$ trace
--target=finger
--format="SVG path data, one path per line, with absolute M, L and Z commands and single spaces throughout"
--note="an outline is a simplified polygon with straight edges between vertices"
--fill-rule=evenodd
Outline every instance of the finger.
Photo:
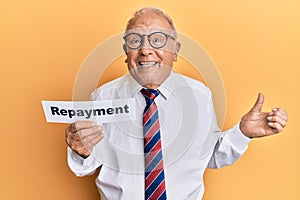
M 87 155 L 83 152 L 85 151 L 84 149 L 86 145 L 83 144 L 83 142 L 77 133 L 73 133 L 69 131 L 66 131 L 66 142 L 71 149 L 75 151 L 81 155 Z
M 66 143 L 70 146 L 71 142 L 71 135 L 70 137 L 71 132 L 67 131 L 69 129 L 67 128 L 65 132 L 65 137 L 66 135 L 65 139 Z
M 79 136 L 76 132 L 74 133 L 70 131 L 66 131 L 66 136 L 67 140 L 71 141 L 69 142 L 76 141 L 80 141 L 80 137 Z
M 72 148 L 74 145 L 74 143 L 76 147 L 78 143 L 81 143 L 81 141 L 78 135 L 77 135 L 73 133 L 70 133 L 66 134 L 66 143 Z
M 96 124 L 96 123 L 92 121 L 78 121 L 73 123 L 69 126 L 69 130 L 74 133 L 78 131 L 79 130 L 89 128 L 97 125 Z
M 99 134 L 95 137 L 90 137 L 92 136 L 87 137 L 91 140 L 89 142 L 83 145 L 79 146 L 78 145 L 77 151 L 79 154 L 85 157 L 88 157 L 92 151 L 94 146 L 103 139 L 104 135 L 102 132 L 101 134 Z
M 68 143 L 69 147 L 73 150 L 80 154 L 82 154 L 84 149 L 85 149 L 85 145 L 80 141 L 77 141 L 70 139 Z
M 283 128 L 280 124 L 275 122 L 276 123 L 272 122 L 268 122 L 268 126 L 272 129 L 272 132 L 277 133 L 281 132 L 283 129 Z
M 79 141 L 80 139 L 78 135 L 73 133 L 69 130 L 69 126 L 65 131 L 66 141 L 69 146 L 71 146 L 74 141 Z
M 96 138 L 104 134 L 102 133 L 104 132 L 97 132 L 97 133 L 87 136 L 83 138 L 81 138 L 81 142 L 85 145 L 87 145 L 88 144 Z
M 97 134 L 99 134 L 103 132 L 103 127 L 101 126 L 94 126 L 94 127 L 83 129 L 77 131 L 76 134 L 73 135 L 78 135 L 78 136 L 81 140 L 85 138 L 86 137 L 91 136 Z
M 78 153 L 76 154 L 78 154 L 84 158 L 86 158 L 90 155 L 91 151 L 91 150 L 88 149 L 84 146 L 82 146 L 80 147 L 75 150 L 74 149 L 72 149 Z
M 287 126 L 286 125 L 286 120 L 282 118 L 279 116 L 269 116 L 268 118 L 267 116 L 268 122 L 278 123 L 283 127 Z
M 261 112 L 262 106 L 264 102 L 264 96 L 261 92 L 260 94 L 259 92 L 258 97 L 254 105 L 251 109 L 251 111 Z
M 82 129 L 78 131 L 75 133 L 69 132 L 71 131 L 66 131 L 66 141 L 69 146 L 74 150 L 77 151 L 83 146 L 84 146 L 92 140 L 92 138 L 97 137 L 97 134 L 99 134 L 103 133 L 103 127 L 99 126 L 97 126 L 87 129 Z
M 90 151 L 92 150 L 94 146 L 98 143 L 104 138 L 104 134 L 102 132 L 100 135 L 99 133 L 96 137 L 90 138 L 89 137 L 90 141 L 86 144 L 86 148 Z
M 273 108 L 272 111 L 273 111 L 273 115 L 275 115 L 279 116 L 285 120 L 286 120 L 287 122 L 288 118 L 286 111 L 280 108 Z

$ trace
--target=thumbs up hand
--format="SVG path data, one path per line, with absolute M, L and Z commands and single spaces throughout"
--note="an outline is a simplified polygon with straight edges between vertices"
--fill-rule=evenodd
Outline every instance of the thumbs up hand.
M 275 134 L 281 132 L 285 126 L 288 118 L 286 113 L 283 109 L 279 108 L 273 108 L 271 112 L 263 112 L 261 111 L 263 103 L 264 103 L 264 97 L 262 93 L 259 93 L 256 103 L 254 105 L 248 113 L 242 117 L 240 124 L 240 128 L 244 135 L 250 138 L 261 137 Z

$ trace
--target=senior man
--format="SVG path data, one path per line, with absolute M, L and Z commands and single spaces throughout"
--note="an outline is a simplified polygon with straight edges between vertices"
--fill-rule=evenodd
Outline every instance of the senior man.
M 83 176 L 94 173 L 97 168 L 101 167 L 99 175 L 96 181 L 102 199 L 138 199 L 201 199 L 204 193 L 203 174 L 206 168 L 219 168 L 233 163 L 246 151 L 248 144 L 252 138 L 267 136 L 281 132 L 286 124 L 287 118 L 286 112 L 280 108 L 275 108 L 268 112 L 261 112 L 264 97 L 260 93 L 255 104 L 248 113 L 244 115 L 239 123 L 231 129 L 223 133 L 218 128 L 213 106 L 210 90 L 201 83 L 185 76 L 172 72 L 172 65 L 177 59 L 177 54 L 180 48 L 180 44 L 176 39 L 176 30 L 170 17 L 161 10 L 151 7 L 146 7 L 136 12 L 133 18 L 129 20 L 125 31 L 123 48 L 127 56 L 126 62 L 128 66 L 129 73 L 98 88 L 91 94 L 91 100 L 102 100 L 134 98 L 136 106 L 136 120 L 127 122 L 98 124 L 90 121 L 81 121 L 71 124 L 66 130 L 66 140 L 69 146 L 68 151 L 68 162 L 71 169 L 77 176 Z

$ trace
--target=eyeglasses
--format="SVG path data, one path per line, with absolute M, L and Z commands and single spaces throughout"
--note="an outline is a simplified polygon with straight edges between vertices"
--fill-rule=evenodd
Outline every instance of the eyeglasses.
M 154 32 L 148 35 L 142 35 L 138 33 L 130 33 L 122 38 L 125 40 L 125 44 L 131 49 L 139 49 L 144 43 L 144 36 L 147 36 L 148 41 L 152 48 L 158 49 L 161 48 L 165 46 L 168 40 L 168 38 L 175 40 L 175 38 L 165 33 L 161 32 Z

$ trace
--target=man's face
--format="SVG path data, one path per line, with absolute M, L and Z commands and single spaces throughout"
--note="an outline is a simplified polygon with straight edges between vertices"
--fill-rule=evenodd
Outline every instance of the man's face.
M 137 33 L 141 35 L 147 35 L 143 36 L 143 42 L 140 47 L 135 49 L 131 48 L 124 44 L 124 49 L 127 55 L 127 60 L 129 72 L 138 83 L 145 87 L 155 89 L 163 82 L 168 78 L 172 69 L 173 62 L 177 60 L 177 53 L 179 49 L 180 45 L 174 38 L 175 34 L 167 20 L 162 16 L 157 15 L 149 13 L 150 14 L 144 14 L 135 21 L 127 32 L 125 36 L 131 33 Z M 148 40 L 148 35 L 155 32 L 161 32 L 167 35 L 167 41 L 165 45 L 161 48 L 155 48 L 155 44 L 160 41 L 160 38 L 155 36 L 157 34 L 153 34 L 155 37 L 150 37 L 151 45 Z M 132 39 L 132 44 L 139 43 L 139 40 L 135 39 Z

